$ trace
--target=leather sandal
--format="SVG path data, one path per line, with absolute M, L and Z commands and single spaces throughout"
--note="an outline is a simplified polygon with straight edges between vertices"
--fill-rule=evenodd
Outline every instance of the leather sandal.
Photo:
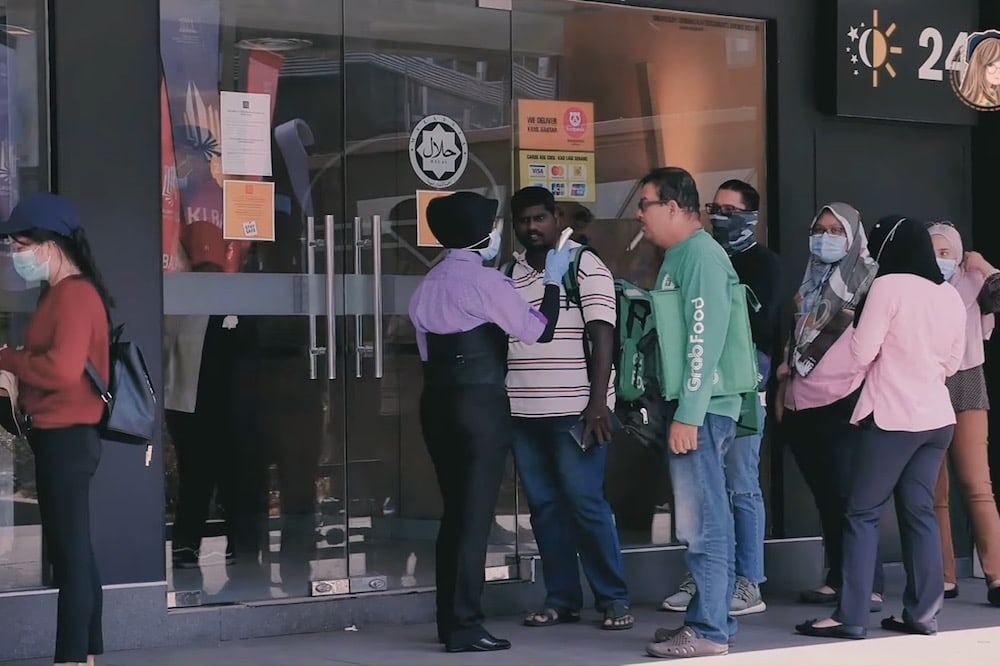
M 533 613 L 524 619 L 524 626 L 537 627 L 552 626 L 560 624 L 573 623 L 580 621 L 580 614 L 576 612 L 558 609 L 549 607 Z

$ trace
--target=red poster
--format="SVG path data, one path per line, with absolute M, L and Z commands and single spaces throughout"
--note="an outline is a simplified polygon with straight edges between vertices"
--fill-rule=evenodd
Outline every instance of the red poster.
M 169 104 L 165 82 L 161 79 L 161 179 L 162 233 L 162 267 L 165 273 L 180 271 L 180 247 L 181 215 L 173 139 L 172 125 Z

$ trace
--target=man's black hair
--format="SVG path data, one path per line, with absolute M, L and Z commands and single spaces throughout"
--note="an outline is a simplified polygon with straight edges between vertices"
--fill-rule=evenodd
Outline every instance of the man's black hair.
M 700 213 L 700 200 L 696 184 L 690 173 L 682 168 L 676 167 L 662 167 L 650 171 L 640 182 L 640 187 L 650 184 L 655 186 L 660 201 L 665 202 L 674 201 L 683 210 L 690 213 Z
M 730 179 L 721 184 L 718 189 L 736 192 L 741 196 L 744 208 L 748 211 L 758 211 L 760 204 L 760 196 L 757 190 L 747 182 L 736 179 Z
M 511 209 L 512 217 L 516 220 L 524 210 L 531 207 L 541 205 L 551 214 L 555 214 L 556 210 L 556 203 L 553 194 L 546 188 L 535 186 L 532 186 L 523 188 L 515 193 L 511 200 Z

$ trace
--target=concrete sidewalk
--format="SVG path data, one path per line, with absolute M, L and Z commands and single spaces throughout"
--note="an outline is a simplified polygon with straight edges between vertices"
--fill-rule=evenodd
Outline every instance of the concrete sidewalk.
M 680 614 L 659 612 L 648 607 L 635 609 L 638 625 L 631 631 L 610 632 L 598 630 L 599 615 L 589 611 L 580 624 L 541 628 L 521 627 L 519 618 L 495 619 L 487 624 L 492 633 L 512 640 L 513 649 L 501 653 L 447 655 L 436 642 L 434 625 L 389 626 L 385 625 L 362 626 L 334 633 L 301 635 L 106 654 L 99 663 L 120 665 L 299 664 L 457 664 L 511 665 L 515 664 L 604 665 L 648 664 L 656 661 L 645 656 L 645 645 L 658 626 L 677 626 L 684 617 Z M 947 602 L 940 620 L 941 633 L 933 637 L 897 635 L 877 629 L 880 618 L 900 611 L 899 590 L 889 596 L 883 613 L 873 615 L 869 639 L 861 641 L 818 640 L 796 635 L 792 626 L 806 619 L 825 616 L 830 609 L 801 606 L 788 599 L 770 599 L 768 612 L 743 618 L 735 649 L 726 657 L 697 659 L 698 664 L 817 664 L 884 664 L 889 665 L 1000 664 L 1000 609 L 986 606 L 983 581 L 962 580 L 962 597 Z M 39 659 L 28 663 L 47 663 Z

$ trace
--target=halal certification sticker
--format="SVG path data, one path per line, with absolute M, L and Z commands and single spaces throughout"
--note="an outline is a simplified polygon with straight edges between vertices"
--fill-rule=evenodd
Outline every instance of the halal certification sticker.
M 429 186 L 438 189 L 447 188 L 459 180 L 467 167 L 469 159 L 468 143 L 465 134 L 455 121 L 445 115 L 431 115 L 422 119 L 411 132 L 409 144 L 409 154 L 412 167 L 420 180 Z

